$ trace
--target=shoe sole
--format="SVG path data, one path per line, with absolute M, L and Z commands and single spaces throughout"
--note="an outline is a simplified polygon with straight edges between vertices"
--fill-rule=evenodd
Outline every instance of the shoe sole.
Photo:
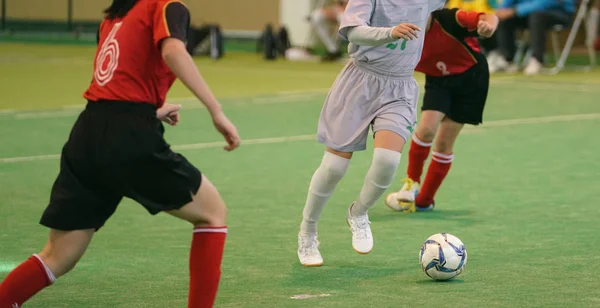
M 307 267 L 319 267 L 323 265 L 323 261 L 322 263 L 314 264 L 301 264 L 302 266 Z
M 368 254 L 372 251 L 372 247 L 369 251 L 365 252 L 357 251 L 359 250 L 355 249 L 353 245 L 352 246 L 353 250 L 359 254 L 364 255 Z M 348 221 L 348 217 L 346 220 L 346 222 L 347 224 L 350 229 L 350 225 Z

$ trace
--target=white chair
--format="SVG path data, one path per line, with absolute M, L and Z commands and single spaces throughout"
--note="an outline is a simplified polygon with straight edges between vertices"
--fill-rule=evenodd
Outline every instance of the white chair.
M 550 35 L 552 42 L 554 57 L 560 54 L 555 66 L 549 69 L 549 74 L 556 74 L 565 68 L 565 64 L 573 46 L 576 36 L 584 21 L 586 21 L 589 9 L 589 4 L 590 0 L 581 0 L 581 1 L 566 42 L 562 50 L 560 52 L 558 33 L 567 29 L 566 27 L 559 25 L 555 26 L 551 31 Z M 587 71 L 592 69 L 596 64 L 596 54 L 593 46 L 587 38 L 588 34 L 588 28 L 584 26 L 584 30 L 586 34 L 586 47 L 589 59 L 589 65 L 576 67 L 575 69 Z
M 590 0 L 581 0 L 574 20 L 571 26 L 570 31 L 564 46 L 561 51 L 560 44 L 559 33 L 570 29 L 564 25 L 555 25 L 550 30 L 550 38 L 552 46 L 552 50 L 555 66 L 544 70 L 544 72 L 554 75 L 565 69 L 566 62 L 574 43 L 577 34 L 583 23 L 587 18 Z M 528 47 L 527 40 L 528 42 L 528 32 L 524 31 L 524 40 L 518 42 L 518 48 L 514 62 L 524 66 L 531 57 L 531 51 Z M 596 53 L 590 40 L 586 39 L 586 47 L 589 59 L 589 65 L 581 66 L 576 66 L 570 67 L 575 70 L 584 71 L 590 71 L 596 64 Z M 587 27 L 583 27 L 587 35 L 589 35 Z

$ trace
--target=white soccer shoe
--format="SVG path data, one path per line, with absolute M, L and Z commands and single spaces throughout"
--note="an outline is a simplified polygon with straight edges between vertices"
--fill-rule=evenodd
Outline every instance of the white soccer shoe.
M 415 201 L 416 195 L 419 193 L 420 184 L 408 178 L 403 180 L 404 184 L 401 190 L 397 192 L 389 194 L 386 198 L 386 205 L 390 208 L 396 211 L 409 212 L 416 212 Z
M 368 254 L 372 250 L 373 246 L 373 238 L 372 233 L 370 227 L 370 222 L 367 214 L 360 216 L 352 216 L 351 210 L 354 205 L 354 202 L 348 210 L 347 219 L 346 219 L 352 233 L 352 244 L 353 248 L 357 253 L 362 254 Z
M 297 252 L 300 262 L 303 266 L 310 267 L 317 267 L 323 265 L 323 259 L 320 252 L 318 248 L 319 244 L 316 233 L 312 234 L 304 234 L 300 233 L 298 236 L 298 248 Z

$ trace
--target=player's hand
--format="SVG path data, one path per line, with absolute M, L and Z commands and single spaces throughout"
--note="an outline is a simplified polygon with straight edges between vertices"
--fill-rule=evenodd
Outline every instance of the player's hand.
M 405 23 L 404 23 L 397 25 L 392 31 L 392 37 L 396 39 L 412 40 L 418 37 L 417 32 L 422 30 L 419 27 L 413 24 Z
M 179 121 L 180 117 L 179 112 L 181 108 L 181 105 L 176 105 L 165 103 L 162 107 L 157 110 L 157 118 L 162 121 L 172 126 L 176 126 Z
M 478 23 L 477 28 L 477 32 L 480 36 L 488 38 L 492 36 L 495 30 L 495 28 L 486 21 L 482 20 L 479 20 Z
M 237 131 L 236 127 L 232 123 L 225 115 L 224 113 L 220 112 L 213 116 L 213 123 L 215 127 L 223 136 L 228 144 L 223 148 L 227 151 L 231 151 L 239 147 L 240 143 L 240 138 Z

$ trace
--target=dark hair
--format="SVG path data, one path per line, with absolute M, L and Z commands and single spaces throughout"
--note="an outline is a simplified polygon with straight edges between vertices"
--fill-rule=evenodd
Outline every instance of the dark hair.
M 134 6 L 139 0 L 113 0 L 111 6 L 104 10 L 107 19 L 111 19 L 120 18 L 124 17 Z

